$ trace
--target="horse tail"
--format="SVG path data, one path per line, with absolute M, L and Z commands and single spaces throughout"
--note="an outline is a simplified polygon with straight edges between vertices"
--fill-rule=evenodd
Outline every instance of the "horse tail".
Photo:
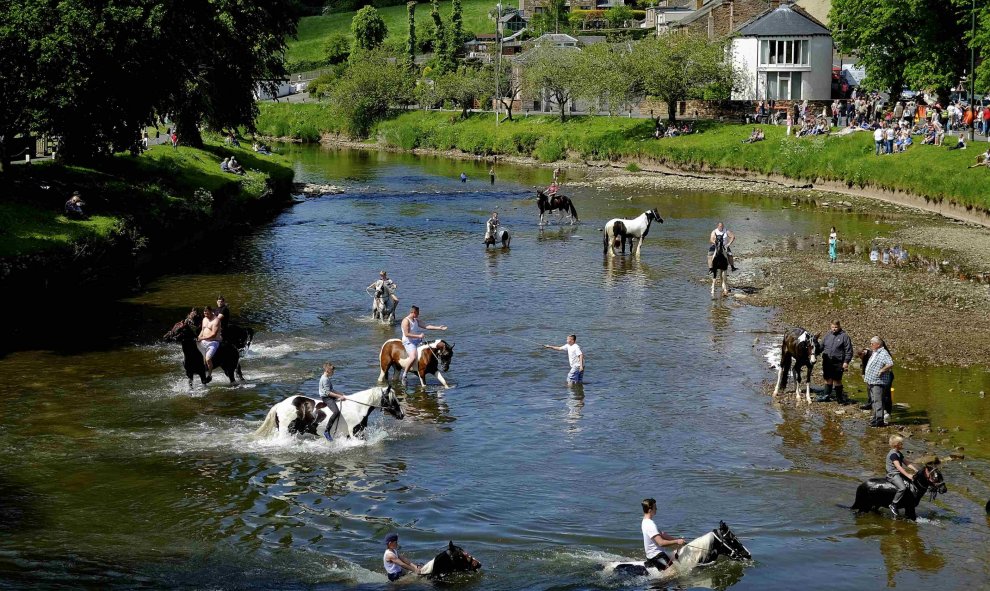
M 258 438 L 265 438 L 270 437 L 277 427 L 277 404 L 270 409 L 270 410 L 259 428 L 254 432 L 254 436 Z
M 609 246 L 609 227 L 607 224 L 603 231 L 603 254 L 607 254 Z
M 244 329 L 247 335 L 247 339 L 244 348 L 246 351 L 249 350 L 254 338 L 255 332 L 252 328 L 248 327 Z
M 579 221 L 578 215 L 573 203 L 574 202 L 569 199 L 568 200 L 568 204 L 570 213 L 573 217 L 575 221 Z

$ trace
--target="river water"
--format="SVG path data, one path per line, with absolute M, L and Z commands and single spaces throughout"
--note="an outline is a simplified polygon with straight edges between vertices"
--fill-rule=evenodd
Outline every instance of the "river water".
M 165 275 L 134 297 L 72 309 L 71 336 L 54 349 L 13 351 L 0 359 L 0 588 L 380 589 L 388 587 L 381 564 L 385 533 L 399 531 L 403 553 L 422 563 L 453 540 L 484 562 L 483 572 L 454 583 L 465 589 L 644 589 L 650 581 L 608 578 L 596 570 L 602 561 L 641 557 L 640 499 L 657 497 L 660 529 L 691 539 L 726 521 L 754 554 L 752 564 L 726 563 L 679 583 L 684 587 L 750 589 L 985 588 L 990 577 L 990 527 L 981 505 L 987 494 L 982 460 L 947 466 L 950 494 L 920 505 L 917 525 L 877 516 L 854 517 L 848 510 L 858 481 L 881 471 L 886 434 L 864 433 L 864 424 L 772 402 L 767 395 L 770 310 L 709 298 L 703 270 L 705 236 L 719 219 L 731 220 L 741 255 L 768 241 L 788 249 L 791 236 L 825 231 L 835 221 L 767 197 L 626 190 L 605 194 L 586 187 L 572 191 L 584 224 L 538 230 L 531 188 L 549 181 L 548 170 L 500 166 L 498 184 L 489 187 L 486 165 L 439 159 L 294 147 L 298 179 L 345 186 L 345 194 L 307 200 L 178 274 Z M 417 303 L 426 321 L 450 326 L 442 336 L 456 346 L 447 388 L 405 392 L 403 422 L 375 413 L 364 442 L 257 442 L 251 435 L 271 405 L 295 393 L 315 395 L 321 363 L 328 358 L 338 367 L 334 385 L 347 393 L 374 385 L 380 344 L 398 331 L 368 321 L 369 299 L 363 289 L 385 268 L 399 285 L 400 312 Z M 247 385 L 186 388 L 178 347 L 157 340 L 190 306 L 211 303 L 222 291 L 238 319 L 259 329 L 244 365 Z M 632 217 L 655 205 L 668 222 L 652 229 L 639 258 L 602 258 L 599 228 L 610 217 Z M 983 370 L 920 370 L 898 373 L 898 386 L 916 412 L 944 413 L 925 388 L 935 379 L 986 383 Z M 588 365 L 583 389 L 566 387 L 567 354 L 538 348 L 537 343 L 559 343 L 576 332 Z M 483 250 L 484 220 L 494 207 L 513 236 L 511 251 Z M 978 431 L 988 411 L 969 401 L 949 414 Z M 852 218 L 840 221 L 846 236 L 873 222 Z

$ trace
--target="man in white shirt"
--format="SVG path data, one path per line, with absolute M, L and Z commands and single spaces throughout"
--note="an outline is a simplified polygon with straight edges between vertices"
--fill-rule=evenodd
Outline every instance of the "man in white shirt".
M 875 151 L 875 155 L 881 155 L 883 152 L 883 146 L 885 134 L 883 127 L 879 127 L 874 131 Z
M 686 545 L 686 540 L 682 538 L 675 538 L 659 531 L 654 521 L 657 511 L 656 500 L 652 498 L 642 500 L 642 507 L 644 515 L 641 526 L 646 557 L 645 566 L 655 568 L 661 572 L 671 564 L 671 560 L 663 550 L 664 546 Z
M 544 345 L 545 348 L 562 351 L 566 351 L 568 355 L 570 369 L 567 379 L 569 385 L 578 384 L 583 382 L 584 363 L 583 354 L 580 347 L 576 342 L 576 335 L 572 334 L 567 337 L 566 344 L 561 346 Z

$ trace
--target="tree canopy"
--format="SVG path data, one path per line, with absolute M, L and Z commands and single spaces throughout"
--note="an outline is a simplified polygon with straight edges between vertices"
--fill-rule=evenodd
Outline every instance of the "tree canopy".
M 373 50 L 380 46 L 389 33 L 384 20 L 377 9 L 369 4 L 357 11 L 351 22 L 351 29 L 356 49 L 367 50 Z

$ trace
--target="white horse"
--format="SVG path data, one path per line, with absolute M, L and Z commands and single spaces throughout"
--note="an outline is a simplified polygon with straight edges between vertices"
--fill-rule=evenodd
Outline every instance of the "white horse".
M 625 243 L 627 239 L 631 241 L 636 238 L 636 248 L 634 254 L 639 257 L 642 244 L 649 231 L 651 225 L 654 220 L 664 222 L 657 209 L 654 208 L 645 212 L 632 220 L 617 218 L 611 220 L 604 226 L 603 254 L 607 254 L 610 248 L 612 256 L 616 254 L 614 249 L 617 245 L 621 247 L 621 254 L 625 254 Z M 632 254 L 632 243 L 629 248 Z
M 687 575 L 695 568 L 710 566 L 716 562 L 719 556 L 726 556 L 732 560 L 740 561 L 751 559 L 751 554 L 735 536 L 724 522 L 720 522 L 718 528 L 688 543 L 676 552 L 670 565 L 662 571 L 653 566 L 647 566 L 642 562 L 628 563 L 616 562 L 605 564 L 602 569 L 607 573 L 630 576 L 648 577 L 668 581 Z
M 392 388 L 375 387 L 346 396 L 346 400 L 336 402 L 341 413 L 332 426 L 328 425 L 330 414 L 323 403 L 319 400 L 300 395 L 292 396 L 273 406 L 254 435 L 259 438 L 271 437 L 273 433 L 280 437 L 291 434 L 302 434 L 307 433 L 324 437 L 329 427 L 331 437 L 353 437 L 366 428 L 369 414 L 378 407 L 398 420 L 404 419 L 404 414 Z

